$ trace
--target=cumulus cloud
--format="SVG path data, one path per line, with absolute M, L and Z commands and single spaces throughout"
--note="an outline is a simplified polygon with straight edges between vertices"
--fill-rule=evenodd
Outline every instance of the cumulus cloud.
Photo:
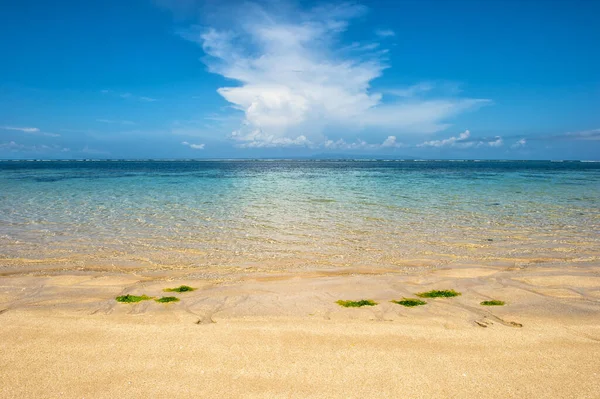
M 240 130 L 232 132 L 230 137 L 238 142 L 237 147 L 242 148 L 266 148 L 281 147 L 285 148 L 294 147 L 315 147 L 314 143 L 309 140 L 303 135 L 298 136 L 294 138 L 282 137 L 262 132 L 260 129 L 255 129 L 254 131 L 250 132 Z
M 195 144 L 185 141 L 180 144 L 187 146 L 192 149 L 201 150 L 205 149 L 205 144 Z
M 427 141 L 422 143 L 417 146 L 419 147 L 453 147 L 459 145 L 463 145 L 470 144 L 468 140 L 470 136 L 469 130 L 464 131 L 466 132 L 460 133 L 458 137 L 451 137 L 447 139 L 439 140 Z
M 496 136 L 495 139 L 488 141 L 479 141 L 476 146 L 487 145 L 491 147 L 499 147 L 503 146 L 504 143 L 502 138 L 498 136 Z
M 448 127 L 448 119 L 458 114 L 487 104 L 490 100 L 482 99 L 446 97 L 419 100 L 400 94 L 392 101 L 384 101 L 382 92 L 373 89 L 371 83 L 388 68 L 385 49 L 380 49 L 379 43 L 364 43 L 348 46 L 342 45 L 341 36 L 353 19 L 364 14 L 367 8 L 357 5 L 322 6 L 308 11 L 297 10 L 293 12 L 273 11 L 257 5 L 246 3 L 235 22 L 222 29 L 213 26 L 186 30 L 180 35 L 201 45 L 206 55 L 204 61 L 210 71 L 238 83 L 216 90 L 235 109 L 243 113 L 243 123 L 229 135 L 240 147 L 307 146 L 319 146 L 330 140 L 347 139 L 363 129 L 372 132 L 402 134 L 434 133 Z M 423 84 L 408 91 L 426 91 Z
M 441 140 L 426 141 L 416 146 L 419 147 L 451 148 L 475 148 L 484 146 L 495 147 L 499 147 L 503 145 L 503 140 L 501 137 L 497 136 L 491 139 L 472 139 L 469 129 L 457 136 L 456 136 Z
M 397 142 L 397 140 L 395 136 L 388 136 L 381 145 L 382 148 L 397 148 L 405 146 L 401 143 Z
M 321 146 L 326 149 L 341 149 L 348 150 L 367 149 L 374 150 L 388 148 L 398 148 L 405 147 L 405 145 L 398 142 L 395 136 L 389 136 L 381 143 L 368 143 L 364 140 L 358 139 L 354 142 L 348 143 L 343 139 L 338 139 L 337 141 L 329 140 L 325 141 Z
M 521 148 L 526 146 L 527 140 L 524 138 L 523 138 L 519 140 L 512 145 L 511 148 Z

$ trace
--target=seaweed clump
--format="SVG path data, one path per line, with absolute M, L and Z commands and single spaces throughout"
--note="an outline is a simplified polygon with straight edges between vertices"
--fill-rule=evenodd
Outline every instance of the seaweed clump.
M 452 289 L 450 290 L 433 290 L 426 292 L 419 293 L 415 294 L 419 297 L 424 298 L 451 297 L 455 297 L 461 295 L 461 293 Z
M 363 300 L 365 299 L 357 301 L 343 300 L 338 300 L 336 303 L 341 306 L 346 307 L 357 307 L 370 306 L 374 306 L 378 303 L 371 300 Z
M 135 303 L 147 300 L 153 299 L 153 297 L 150 297 L 145 295 L 137 296 L 128 294 L 123 296 L 119 296 L 115 298 L 117 302 L 126 303 Z
M 155 299 L 156 302 L 165 303 L 176 302 L 180 301 L 180 299 L 176 297 L 172 297 L 172 296 L 170 297 L 162 297 L 158 299 Z
M 418 299 L 408 298 L 404 298 L 401 300 L 393 300 L 390 302 L 394 303 L 399 304 L 406 307 L 412 307 L 424 305 L 428 302 L 426 302 Z
M 174 288 L 167 288 L 162 291 L 169 292 L 178 292 L 178 293 L 194 291 L 195 289 L 195 288 L 185 285 L 181 285 L 181 286 Z
M 504 306 L 505 304 L 505 302 L 500 300 L 487 300 L 489 301 L 484 301 L 480 303 L 483 306 Z

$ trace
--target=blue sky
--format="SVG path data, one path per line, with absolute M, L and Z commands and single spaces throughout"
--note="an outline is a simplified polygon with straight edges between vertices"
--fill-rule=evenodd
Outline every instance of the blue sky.
M 337 154 L 436 158 L 513 159 L 600 159 L 600 23 L 600 2 L 588 1 L 465 1 L 263 2 L 172 0 L 32 1 L 2 2 L 0 12 L 0 158 L 225 158 L 286 157 Z

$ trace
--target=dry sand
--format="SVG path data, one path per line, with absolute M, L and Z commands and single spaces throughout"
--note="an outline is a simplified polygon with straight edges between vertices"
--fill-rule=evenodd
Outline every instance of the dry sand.
M 164 397 L 247 398 L 433 398 L 600 398 L 600 267 L 591 264 L 582 266 L 512 268 L 467 266 L 406 272 L 385 270 L 337 270 L 284 273 L 247 273 L 218 278 L 200 278 L 191 271 L 169 271 L 140 274 L 103 271 L 5 271 L 0 278 L 0 398 L 160 398 Z M 388 302 L 434 288 L 460 290 L 460 297 L 429 299 L 426 306 L 407 308 Z M 126 294 L 177 295 L 182 302 L 165 304 L 147 301 L 136 304 L 119 304 L 114 296 Z M 368 308 L 343 308 L 335 304 L 336 299 L 366 299 L 378 301 L 379 305 Z M 183 284 L 199 287 L 195 292 L 166 294 L 161 289 Z M 507 302 L 505 307 L 481 307 L 480 301 L 498 298 Z

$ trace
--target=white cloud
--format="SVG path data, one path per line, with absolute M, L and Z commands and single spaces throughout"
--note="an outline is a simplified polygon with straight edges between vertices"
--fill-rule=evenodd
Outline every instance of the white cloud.
M 3 130 L 20 131 L 24 133 L 33 133 L 40 132 L 40 130 L 39 128 L 31 127 L 19 127 L 3 126 L 2 128 Z
M 395 136 L 388 136 L 388 137 L 381 145 L 382 148 L 398 148 L 403 147 L 405 146 L 401 143 L 397 142 L 397 140 Z
M 153 102 L 158 101 L 158 99 L 145 96 L 138 96 L 128 92 L 120 93 L 115 92 L 111 90 L 101 90 L 100 93 L 107 95 L 113 95 L 119 97 L 123 99 L 130 99 L 143 102 Z
M 467 141 L 470 136 L 469 130 L 464 131 L 466 132 L 460 133 L 458 137 L 451 137 L 447 139 L 440 140 L 428 141 L 418 145 L 418 147 L 445 147 L 449 146 L 450 147 L 455 146 L 458 144 L 466 145 L 464 144 L 472 144 Z
M 501 137 L 497 136 L 493 141 L 489 141 L 485 142 L 486 141 L 480 141 L 478 142 L 478 146 L 483 145 L 487 145 L 491 147 L 500 147 L 504 145 L 503 140 Z
M 371 82 L 382 75 L 388 67 L 385 56 L 386 50 L 378 50 L 379 43 L 364 43 L 342 47 L 340 37 L 352 18 L 364 14 L 365 8 L 357 5 L 324 6 L 305 12 L 295 10 L 293 18 L 284 13 L 273 13 L 252 3 L 240 12 L 244 15 L 224 29 L 209 28 L 183 32 L 181 36 L 200 44 L 207 55 L 205 61 L 210 71 L 237 82 L 238 86 L 220 87 L 217 92 L 244 115 L 242 126 L 230 135 L 240 147 L 313 146 L 327 142 L 328 136 L 337 135 L 336 140 L 355 137 L 358 131 L 367 129 L 379 135 L 388 133 L 401 134 L 432 133 L 448 128 L 448 119 L 458 114 L 487 104 L 490 100 L 452 97 L 434 98 L 423 101 L 410 98 L 397 98 L 391 102 L 384 102 L 382 93 L 372 89 Z M 426 90 L 425 84 L 413 86 L 407 93 Z
M 377 49 L 381 47 L 380 43 L 374 42 L 366 43 L 354 42 L 351 44 L 341 49 L 342 51 L 351 52 L 349 51 L 355 52 L 357 52 L 372 51 Z
M 55 145 L 51 146 L 45 145 L 34 145 L 30 146 L 17 143 L 15 141 L 11 141 L 6 143 L 0 143 L 0 150 L 3 150 L 13 152 L 33 152 L 37 153 L 54 152 L 69 152 L 71 149 Z
M 520 148 L 526 146 L 527 140 L 524 138 L 523 138 L 519 140 L 512 145 L 511 148 Z
M 405 88 L 393 89 L 389 89 L 385 91 L 385 93 L 400 97 L 412 97 L 418 94 L 430 91 L 434 88 L 433 84 L 429 82 L 422 82 Z
M 110 152 L 91 148 L 87 145 L 85 145 L 80 151 L 81 153 L 95 155 L 110 155 Z
M 205 144 L 195 144 L 185 141 L 180 144 L 187 146 L 192 149 L 201 150 L 205 149 Z
M 46 132 L 42 132 L 39 128 L 33 127 L 20 127 L 2 126 L 4 127 L 0 127 L 0 129 L 14 131 L 19 131 L 23 133 L 30 134 L 45 136 L 50 137 L 60 137 L 60 134 Z
M 135 125 L 135 123 L 131 121 L 125 120 L 118 120 L 100 119 L 96 119 L 97 122 L 109 124 L 114 124 L 131 125 Z
M 342 139 L 338 139 L 337 141 L 329 140 L 325 141 L 321 146 L 327 149 L 340 149 L 349 150 L 366 149 L 375 150 L 387 148 L 396 148 L 405 147 L 405 145 L 398 142 L 395 136 L 388 136 L 381 144 L 375 143 L 368 143 L 364 140 L 358 139 L 354 142 L 348 143 Z
M 11 141 L 7 143 L 0 143 L 0 149 L 5 150 L 18 151 L 23 149 L 26 147 L 23 145 L 15 143 L 17 142 Z
M 392 37 L 396 35 L 394 31 L 390 29 L 380 29 L 375 31 L 375 34 L 381 38 Z
M 314 144 L 303 135 L 291 138 L 289 137 L 280 137 L 270 134 L 263 133 L 259 128 L 250 133 L 246 132 L 236 131 L 232 132 L 231 137 L 238 142 L 237 147 L 242 148 L 263 148 L 284 147 L 282 148 L 291 147 L 314 147 Z
M 329 149 L 346 149 L 344 150 L 353 149 L 364 149 L 369 148 L 369 144 L 361 139 L 357 139 L 356 141 L 351 143 L 347 143 L 344 139 L 339 139 L 336 141 L 328 140 L 323 144 L 324 148 Z
M 569 132 L 565 134 L 565 137 L 569 139 L 579 140 L 592 141 L 600 140 L 600 129 L 592 129 L 594 130 L 590 130 L 575 132 Z
M 427 141 L 417 145 L 417 147 L 453 148 L 475 148 L 483 146 L 495 147 L 499 147 L 503 145 L 503 140 L 501 137 L 497 136 L 492 139 L 471 139 L 470 131 L 466 130 L 465 132 L 461 133 L 457 136 L 451 137 L 447 139 Z

